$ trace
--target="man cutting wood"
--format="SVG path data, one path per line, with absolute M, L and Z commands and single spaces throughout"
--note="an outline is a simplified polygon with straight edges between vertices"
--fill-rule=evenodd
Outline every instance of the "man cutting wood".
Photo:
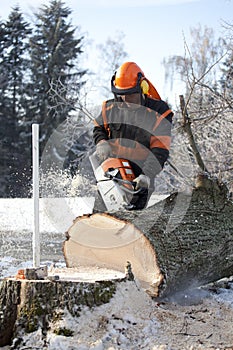
M 131 209 L 142 209 L 146 206 L 151 195 L 154 190 L 154 178 L 163 168 L 165 163 L 168 158 L 171 140 L 171 132 L 173 112 L 169 108 L 168 104 L 162 100 L 156 89 L 146 77 L 140 67 L 135 62 L 124 62 L 119 68 L 112 77 L 111 84 L 111 90 L 114 94 L 114 98 L 103 102 L 101 114 L 94 121 L 93 139 L 96 145 L 96 152 L 100 160 L 103 161 L 110 157 L 119 158 L 123 158 L 129 160 L 135 175 L 134 181 L 136 190 L 140 188 L 141 190 L 139 195 L 132 198 L 131 205 Z

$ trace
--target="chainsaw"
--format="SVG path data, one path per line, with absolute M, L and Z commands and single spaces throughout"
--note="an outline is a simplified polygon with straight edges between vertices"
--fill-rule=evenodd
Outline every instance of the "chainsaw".
M 129 161 L 125 159 L 117 158 L 109 158 L 100 163 L 95 151 L 89 158 L 93 169 L 97 184 L 97 188 L 99 193 L 102 198 L 105 205 L 108 211 L 115 210 L 124 209 L 133 209 L 133 205 L 130 203 L 133 197 L 134 196 L 141 192 L 141 189 L 137 190 L 135 188 L 136 183 L 134 182 L 135 176 L 133 170 Z

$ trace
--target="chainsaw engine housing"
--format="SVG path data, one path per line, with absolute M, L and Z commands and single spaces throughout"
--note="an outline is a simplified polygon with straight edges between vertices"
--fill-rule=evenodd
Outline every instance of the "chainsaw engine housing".
M 134 194 L 134 187 L 132 182 L 135 178 L 134 173 L 129 161 L 125 159 L 113 158 L 109 158 L 100 164 L 95 153 L 90 157 L 90 160 L 93 168 L 97 183 L 97 188 L 103 200 L 108 211 L 122 209 L 129 205 L 132 198 Z

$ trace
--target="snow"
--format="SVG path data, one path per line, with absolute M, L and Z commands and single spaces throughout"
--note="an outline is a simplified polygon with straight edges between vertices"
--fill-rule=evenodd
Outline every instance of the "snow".
M 39 210 L 40 232 L 65 232 L 72 224 L 74 219 L 79 216 L 86 214 L 92 214 L 94 202 L 94 197 L 62 197 L 58 198 L 54 197 L 50 197 L 46 198 L 40 198 L 39 203 Z M 0 231 L 18 230 L 16 231 L 25 230 L 32 231 L 33 225 L 33 198 L 0 198 Z M 168 195 L 152 195 L 149 205 L 153 204 L 168 197 Z
M 71 340 L 64 336 L 59 338 L 55 337 L 52 328 L 48 337 L 50 344 L 50 349 L 62 349 L 74 348 L 77 349 L 107 349 L 113 346 L 121 346 L 122 349 L 128 349 L 132 347 L 144 346 L 148 345 L 148 340 L 147 335 L 150 334 L 150 341 L 156 341 L 156 330 L 159 326 L 155 317 L 150 317 L 151 310 L 154 306 L 154 304 L 148 295 L 137 287 L 133 282 L 119 284 L 116 294 L 110 302 L 94 309 L 85 308 L 82 312 L 79 318 L 75 320 L 67 313 L 66 318 L 60 321 L 59 327 L 65 327 L 74 330 L 74 335 Z M 56 323 L 54 327 L 59 326 Z
M 92 308 L 85 306 L 81 311 L 79 317 L 72 317 L 67 310 L 63 311 L 57 321 L 50 324 L 50 328 L 46 336 L 42 334 L 41 329 L 35 332 L 24 336 L 20 349 L 74 350 L 138 350 L 142 349 L 151 350 L 207 350 L 233 348 L 232 324 L 233 314 L 233 284 L 231 279 L 225 288 L 223 282 L 216 286 L 215 292 L 208 289 L 184 292 L 183 296 L 177 297 L 173 296 L 172 300 L 158 301 L 152 299 L 140 286 L 137 281 L 118 282 L 116 293 L 108 303 Z M 15 275 L 18 269 L 32 266 L 32 261 L 29 252 L 28 259 L 23 250 L 24 245 L 30 243 L 33 219 L 33 205 L 31 199 L 0 199 L 0 206 L 0 277 Z M 50 268 L 50 274 L 60 274 L 61 279 L 71 278 L 71 276 L 63 274 L 64 263 L 61 252 L 55 247 L 60 247 L 64 239 L 64 233 L 70 226 L 74 218 L 81 214 L 92 212 L 93 198 L 86 198 L 54 198 L 40 199 L 40 229 L 43 234 L 44 240 L 48 239 L 49 244 L 43 241 L 44 257 L 43 264 L 47 264 Z M 75 279 L 88 280 L 93 272 L 83 270 Z M 107 278 L 113 271 L 97 271 L 96 279 Z M 71 331 L 71 336 L 58 335 L 54 332 L 58 329 L 65 329 Z M 186 300 L 190 303 L 184 306 L 179 300 Z M 5 350 L 10 350 L 10 346 L 1 348 Z M 14 339 L 14 344 L 19 340 Z M 62 311 L 58 309 L 58 313 Z
M 90 309 L 85 306 L 81 312 L 80 317 L 74 319 L 66 310 L 61 320 L 51 324 L 51 328 L 48 333 L 46 339 L 48 345 L 48 349 L 53 350 L 73 349 L 82 350 L 93 349 L 97 350 L 112 349 L 136 349 L 143 348 L 148 349 L 151 344 L 156 344 L 157 331 L 160 326 L 153 312 L 155 304 L 150 297 L 133 282 L 129 282 L 119 283 L 116 293 L 109 303 Z M 41 330 L 24 337 L 25 345 L 29 348 L 35 349 L 35 345 L 43 347 Z M 73 337 L 55 335 L 54 331 L 59 328 L 60 329 L 64 328 L 73 331 Z
M 65 232 L 72 223 L 75 218 L 80 215 L 93 213 L 92 212 L 94 201 L 94 197 L 70 197 L 53 198 L 50 197 L 46 198 L 40 198 L 39 203 L 40 213 L 40 232 Z M 17 231 L 24 230 L 32 231 L 33 225 L 33 198 L 5 198 L 0 200 L 0 223 L 1 231 L 17 230 Z
M 142 349 L 155 350 L 213 350 L 229 348 L 233 341 L 231 326 L 233 310 L 218 302 L 209 294 L 208 298 L 201 300 L 195 305 L 187 306 L 165 303 L 158 303 L 147 295 L 135 281 L 126 281 L 118 284 L 116 292 L 109 303 L 91 308 L 84 306 L 81 311 L 79 317 L 74 317 L 66 310 L 57 310 L 57 321 L 49 323 L 50 329 L 45 336 L 39 328 L 36 332 L 24 335 L 21 349 L 74 350 L 138 350 Z M 70 335 L 57 335 L 57 330 L 64 330 L 69 331 Z

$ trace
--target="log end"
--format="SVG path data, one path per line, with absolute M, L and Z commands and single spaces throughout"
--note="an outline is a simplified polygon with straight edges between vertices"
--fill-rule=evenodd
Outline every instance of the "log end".
M 62 246 L 67 267 L 72 268 L 80 266 L 80 265 L 93 268 L 95 267 L 113 269 L 123 273 L 127 264 L 130 263 L 133 275 L 143 289 L 153 297 L 157 297 L 159 293 L 159 288 L 163 281 L 163 276 L 159 267 L 156 254 L 149 241 L 140 230 L 136 228 L 133 224 L 105 213 L 94 213 L 96 214 L 86 216 L 78 217 L 69 229 L 67 233 L 67 239 Z

